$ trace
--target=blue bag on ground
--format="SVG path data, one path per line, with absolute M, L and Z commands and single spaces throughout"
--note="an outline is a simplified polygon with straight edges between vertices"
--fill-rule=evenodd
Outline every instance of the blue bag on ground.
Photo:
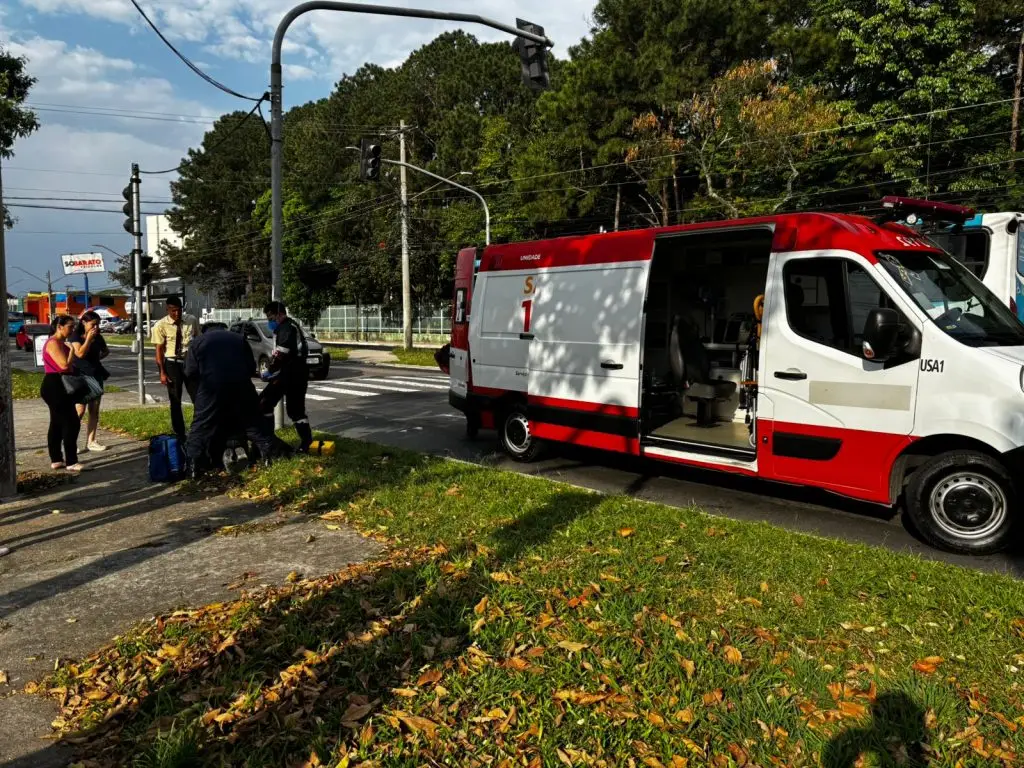
M 185 473 L 185 457 L 183 448 L 179 439 L 174 435 L 161 435 L 151 438 L 149 448 L 149 477 L 152 482 L 172 482 L 183 478 Z

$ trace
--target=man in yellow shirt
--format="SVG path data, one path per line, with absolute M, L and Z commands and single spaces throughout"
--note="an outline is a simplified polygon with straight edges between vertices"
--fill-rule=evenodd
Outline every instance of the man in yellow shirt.
M 167 389 L 173 430 L 180 440 L 185 440 L 186 432 L 181 404 L 183 388 L 187 392 L 194 405 L 196 395 L 195 382 L 185 376 L 185 364 L 188 348 L 192 338 L 199 335 L 199 324 L 196 318 L 183 312 L 181 299 L 177 297 L 169 297 L 166 301 L 167 315 L 155 324 L 152 331 L 152 339 L 156 352 L 156 363 L 160 373 L 160 381 Z

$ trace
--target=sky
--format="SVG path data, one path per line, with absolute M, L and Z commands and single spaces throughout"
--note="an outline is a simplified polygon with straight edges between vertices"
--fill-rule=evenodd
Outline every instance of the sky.
M 16 294 L 46 289 L 42 277 L 50 269 L 56 290 L 83 288 L 82 276 L 64 277 L 60 254 L 102 251 L 96 243 L 123 254 L 132 248 L 131 238 L 122 228 L 121 195 L 134 161 L 144 170 L 175 168 L 190 146 L 197 146 L 216 116 L 253 105 L 222 93 L 191 72 L 155 35 L 128 0 L 4 0 L 0 5 L 0 46 L 28 60 L 27 71 L 38 80 L 28 99 L 42 126 L 35 134 L 14 144 L 15 156 L 3 164 L 3 192 L 17 223 L 6 235 L 8 290 Z M 327 96 L 341 76 L 368 62 L 392 67 L 441 32 L 458 27 L 454 23 L 320 11 L 307 14 L 289 28 L 283 51 L 284 108 Z M 271 41 L 280 18 L 299 0 L 140 0 L 143 9 L 177 48 L 212 76 L 242 94 L 258 96 L 268 89 Z M 513 25 L 518 17 L 542 25 L 560 57 L 587 33 L 595 0 L 403 0 L 395 4 L 451 12 L 474 13 Z M 158 213 L 170 205 L 169 176 L 142 176 L 143 212 Z M 463 27 L 483 41 L 511 39 L 490 28 Z M 98 213 L 14 206 L 67 206 L 93 208 Z M 90 290 L 110 285 L 107 275 L 91 275 Z M 112 268 L 114 256 L 104 251 Z

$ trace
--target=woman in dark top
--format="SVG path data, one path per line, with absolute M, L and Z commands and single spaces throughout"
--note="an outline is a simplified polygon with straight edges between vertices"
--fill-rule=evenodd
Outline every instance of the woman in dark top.
M 88 311 L 83 314 L 70 340 L 74 358 L 74 369 L 76 373 L 94 379 L 89 383 L 92 390 L 102 393 L 103 381 L 110 376 L 100 361 L 110 353 L 106 343 L 99 331 L 100 318 L 96 312 Z M 87 440 L 87 451 L 103 451 L 107 448 L 97 442 L 96 436 L 99 420 L 100 402 L 101 394 L 85 404 L 77 404 L 77 412 L 80 420 L 88 409 Z
M 47 440 L 48 450 L 51 460 L 51 468 L 55 470 L 65 468 L 70 472 L 80 472 L 84 468 L 78 463 L 77 450 L 77 440 L 80 429 L 80 421 L 75 411 L 75 405 L 62 380 L 64 376 L 72 372 L 73 354 L 67 343 L 74 329 L 74 319 L 66 315 L 58 315 L 53 322 L 53 334 L 45 343 L 42 353 L 45 373 L 39 393 L 51 412 Z

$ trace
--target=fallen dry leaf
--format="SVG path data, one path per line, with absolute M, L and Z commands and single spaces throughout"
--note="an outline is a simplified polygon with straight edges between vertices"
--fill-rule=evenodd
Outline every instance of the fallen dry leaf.
M 413 732 L 424 732 L 429 738 L 433 739 L 436 735 L 438 724 L 426 718 L 396 711 L 395 716 Z
M 938 666 L 945 662 L 941 656 L 929 656 L 917 661 L 912 664 L 912 669 L 925 674 L 932 674 L 937 670 Z
M 678 756 L 672 756 L 672 768 L 687 768 L 688 764 L 688 759 L 684 757 Z
M 420 693 L 414 689 L 408 688 L 394 688 L 390 690 L 396 695 L 407 698 L 414 698 Z
M 726 646 L 723 650 L 724 657 L 729 664 L 740 664 L 743 659 L 742 653 L 736 648 L 732 646 Z
M 417 686 L 422 686 L 439 683 L 442 678 L 442 672 L 438 669 L 433 669 L 424 672 L 417 681 Z
M 589 647 L 587 644 L 570 641 L 560 641 L 557 646 L 572 653 L 579 652 Z
M 660 555 L 662 556 L 657 556 L 653 557 L 653 561 L 657 564 L 662 565 L 667 562 L 668 557 L 664 555 Z
M 867 712 L 867 708 L 862 704 L 852 701 L 843 701 L 839 703 L 838 707 L 844 716 L 851 717 L 863 717 Z
M 685 724 L 690 724 L 694 722 L 695 718 L 694 714 L 690 708 L 686 708 L 675 713 L 674 719 Z
M 300 577 L 299 573 L 296 571 L 291 571 L 286 578 L 287 582 L 294 583 L 298 581 Z
M 0 670 L 0 685 L 9 685 L 9 678 L 8 674 L 6 670 Z
M 769 584 L 766 582 L 761 582 L 760 587 L 760 591 L 763 593 L 767 593 L 769 590 Z
M 664 728 L 667 725 L 664 719 L 661 715 L 654 712 L 651 712 L 646 715 L 648 721 L 652 724 L 658 727 Z
M 631 528 L 626 527 L 619 529 L 618 533 L 621 537 L 626 538 L 632 536 L 635 532 L 635 530 Z
M 695 673 L 695 664 L 692 660 L 688 659 L 681 659 L 680 663 L 688 679 L 692 679 Z
M 350 705 L 343 714 L 341 719 L 343 723 L 355 723 L 360 720 L 372 711 L 374 704 L 369 703 L 362 705 Z
M 792 596 L 792 600 L 794 604 L 798 607 L 803 607 L 805 603 L 805 599 L 801 595 L 794 593 Z
M 717 689 L 703 695 L 703 701 L 706 706 L 712 706 L 723 701 L 724 695 L 724 691 L 721 689 Z

